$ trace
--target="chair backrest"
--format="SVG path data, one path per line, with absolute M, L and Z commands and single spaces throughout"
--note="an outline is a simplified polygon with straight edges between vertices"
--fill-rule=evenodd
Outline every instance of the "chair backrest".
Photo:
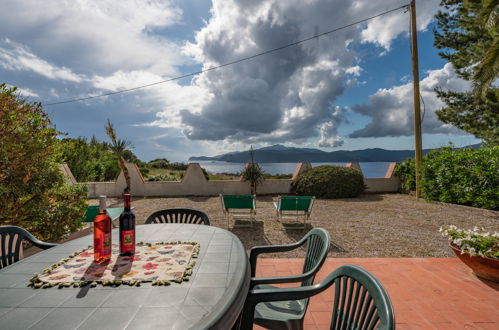
M 241 329 L 252 329 L 256 305 L 262 302 L 299 300 L 308 299 L 313 296 L 325 291 L 334 284 L 334 291 L 333 308 L 330 329 L 342 329 L 369 330 L 374 329 L 395 330 L 395 319 L 393 306 L 387 293 L 379 281 L 367 271 L 355 265 L 344 265 L 335 270 L 323 280 L 315 285 L 300 287 L 250 290 L 246 302 L 241 321 Z M 306 306 L 301 312 L 301 316 L 305 315 Z
M 306 287 L 312 285 L 317 274 L 326 260 L 330 245 L 330 237 L 328 232 L 322 228 L 314 228 L 307 233 L 302 240 L 306 240 L 307 251 L 306 252 L 303 269 L 303 274 L 313 271 L 313 275 L 301 282 L 301 287 Z M 308 307 L 309 299 L 308 297 L 303 300 L 302 311 L 302 315 L 304 315 Z
M 181 208 L 174 208 L 162 210 L 155 212 L 148 217 L 145 224 L 158 223 L 178 223 L 195 224 L 199 224 L 210 225 L 209 219 L 207 215 L 203 212 L 198 210 Z
M 316 274 L 326 260 L 330 245 L 330 238 L 329 233 L 325 230 L 321 228 L 314 228 L 305 235 L 302 240 L 306 240 L 306 244 L 307 248 L 304 263 L 303 270 L 303 274 L 310 272 L 314 272 L 313 276 L 305 280 L 301 284 L 301 286 L 307 286 L 312 285 Z
M 88 206 L 85 214 L 85 218 L 81 222 L 88 223 L 93 223 L 94 220 L 96 216 L 99 212 L 99 208 L 98 204 L 93 206 Z M 124 208 L 107 208 L 106 210 L 108 215 L 110 216 L 113 221 L 118 218 L 119 218 L 120 214 L 123 212 Z
M 24 237 L 23 233 L 16 230 L 17 227 L 7 226 L 3 227 L 3 225 L 0 229 L 0 269 L 7 266 L 12 264 L 20 260 L 20 255 L 22 248 L 21 244 Z
M 91 223 L 95 220 L 94 219 L 99 212 L 99 206 L 97 205 L 93 205 L 95 206 L 88 206 L 85 214 L 85 218 L 84 218 L 83 222 L 87 223 Z
M 334 281 L 334 295 L 333 312 L 331 324 L 331 329 L 395 329 L 395 318 L 392 304 L 384 288 L 378 280 L 371 274 L 362 268 L 354 265 L 344 265 L 335 270 L 331 275 L 326 278 L 323 282 L 329 282 Z
M 309 212 L 311 208 L 312 203 L 315 197 L 311 196 L 279 196 L 279 211 L 300 211 Z
M 46 249 L 55 246 L 56 244 L 41 242 L 30 233 L 26 230 L 20 227 L 14 226 L 0 226 L 0 269 L 7 266 L 12 264 L 20 260 L 21 255 L 22 251 L 22 241 L 25 240 L 42 249 Z
M 254 210 L 256 207 L 255 199 L 255 195 L 220 195 L 222 201 L 222 205 L 225 210 L 232 209 L 250 209 Z

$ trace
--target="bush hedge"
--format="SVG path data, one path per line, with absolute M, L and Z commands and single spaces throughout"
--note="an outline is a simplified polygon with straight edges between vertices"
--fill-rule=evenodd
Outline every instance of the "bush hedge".
M 431 151 L 422 158 L 421 176 L 422 196 L 427 200 L 446 202 L 496 210 L 499 209 L 499 146 L 476 149 L 469 148 L 454 149 L 450 146 Z M 414 159 L 409 159 L 398 165 L 396 171 L 401 178 L 403 189 L 410 190 L 415 190 L 415 176 Z
M 499 209 L 499 146 L 490 148 L 474 149 L 469 148 L 454 150 L 450 147 L 442 148 L 438 150 L 429 152 L 425 157 L 421 172 L 422 182 L 422 194 L 425 199 L 473 206 L 490 209 Z
M 292 185 L 292 193 L 303 195 L 315 196 L 318 198 L 346 198 L 355 197 L 361 194 L 365 188 L 363 174 L 358 170 L 353 168 L 329 165 L 323 165 L 311 169 L 299 175 Z
M 406 191 L 414 191 L 416 188 L 415 164 L 414 158 L 407 158 L 402 162 L 397 164 L 394 171 L 394 174 L 398 175 L 400 179 L 402 189 Z

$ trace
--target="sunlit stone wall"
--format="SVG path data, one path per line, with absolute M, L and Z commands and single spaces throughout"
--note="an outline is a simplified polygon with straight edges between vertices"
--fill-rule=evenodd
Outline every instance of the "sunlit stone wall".
M 215 196 L 219 194 L 250 194 L 250 184 L 241 180 L 206 180 L 198 163 L 190 163 L 182 181 L 163 181 L 145 182 L 138 168 L 135 164 L 129 163 L 127 165 L 131 180 L 131 194 L 135 196 Z M 65 164 L 61 166 L 61 170 L 66 174 L 68 183 L 73 184 L 86 185 L 88 189 L 88 198 L 97 198 L 101 195 L 106 195 L 110 197 L 117 197 L 121 196 L 126 185 L 125 179 L 122 171 L 115 182 L 89 182 L 77 183 L 69 167 Z M 290 190 L 292 181 L 301 173 L 313 167 L 309 163 L 299 163 L 296 168 L 291 179 L 274 179 L 266 180 L 258 187 L 257 191 L 259 195 L 265 195 L 288 194 Z M 367 188 L 367 192 L 394 192 L 398 191 L 400 183 L 398 177 L 393 175 L 393 170 L 396 163 L 391 163 L 387 172 L 384 178 L 364 178 Z M 359 163 L 348 163 L 346 166 L 355 168 L 360 170 Z

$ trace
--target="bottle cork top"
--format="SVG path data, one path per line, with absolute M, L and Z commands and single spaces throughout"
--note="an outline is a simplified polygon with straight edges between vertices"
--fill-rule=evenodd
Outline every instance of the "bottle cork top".
M 128 209 L 130 208 L 131 202 L 131 195 L 127 193 L 125 194 L 123 194 L 124 202 L 124 207 Z
M 99 196 L 99 211 L 102 212 L 106 210 L 107 208 L 106 203 L 107 205 L 107 199 L 106 195 L 103 195 Z

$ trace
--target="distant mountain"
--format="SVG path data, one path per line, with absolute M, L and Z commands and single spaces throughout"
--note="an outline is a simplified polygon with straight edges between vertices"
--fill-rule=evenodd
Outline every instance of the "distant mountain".
M 414 150 L 389 150 L 377 148 L 349 151 L 340 151 L 326 152 L 318 149 L 304 148 L 288 147 L 278 144 L 254 150 L 254 157 L 256 162 L 265 163 L 311 162 L 400 162 L 409 157 L 414 157 Z M 232 152 L 212 157 L 202 156 L 194 157 L 190 157 L 188 161 L 221 161 L 237 163 L 245 163 L 250 161 L 250 156 L 248 151 Z M 422 154 L 425 154 L 432 149 L 424 149 Z M 467 146 L 477 148 L 479 145 Z
M 276 144 L 276 145 L 269 146 L 267 147 L 263 147 L 257 150 L 276 150 L 280 151 L 284 150 L 288 150 L 290 148 L 280 144 Z

